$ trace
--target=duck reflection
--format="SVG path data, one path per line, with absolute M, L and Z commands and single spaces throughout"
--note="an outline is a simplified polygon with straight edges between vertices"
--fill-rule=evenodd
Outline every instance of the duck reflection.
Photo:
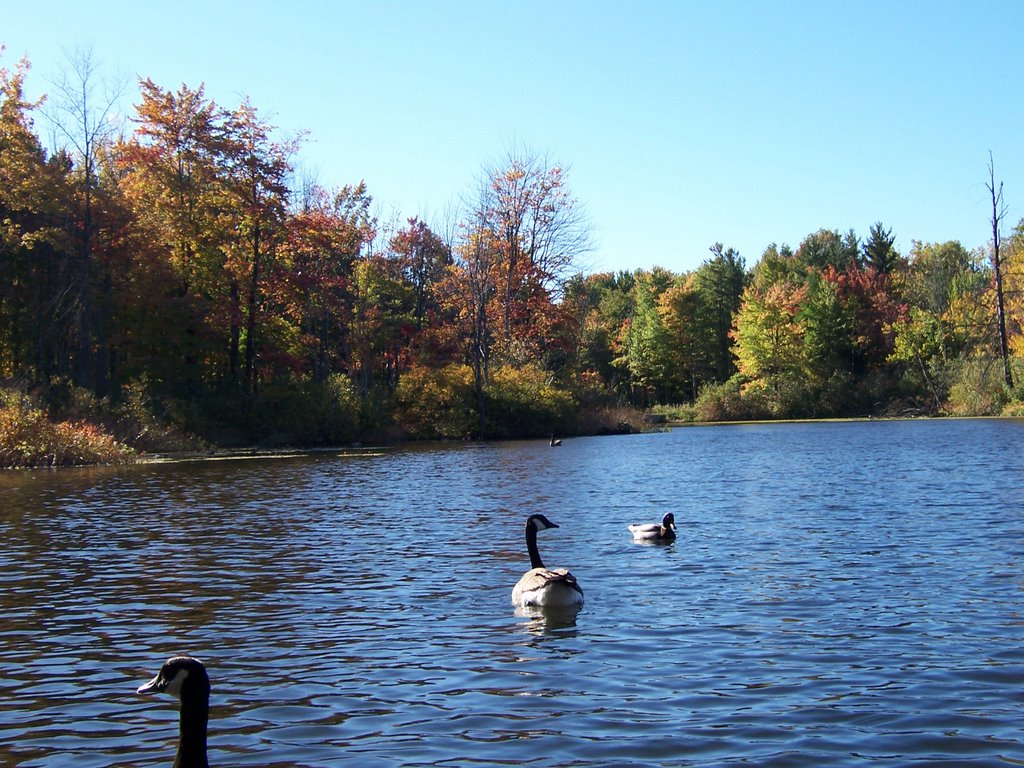
M 638 539 L 634 538 L 632 544 L 638 547 L 644 547 L 663 548 L 674 551 L 675 539 Z

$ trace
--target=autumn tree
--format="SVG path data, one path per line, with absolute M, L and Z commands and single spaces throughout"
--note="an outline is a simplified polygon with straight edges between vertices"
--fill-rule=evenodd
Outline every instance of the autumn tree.
M 944 399 L 968 359 L 985 346 L 991 327 L 991 313 L 985 295 L 989 285 L 989 277 L 983 269 L 979 255 L 969 251 L 956 241 L 941 243 L 923 243 L 915 241 L 912 246 L 908 266 L 901 289 L 908 300 L 908 313 L 893 325 L 895 346 L 891 360 L 913 364 L 907 369 L 907 374 L 920 373 L 920 388 L 933 394 L 938 403 Z
M 845 270 L 827 269 L 822 274 L 823 279 L 833 285 L 846 317 L 844 325 L 847 338 L 845 343 L 850 355 L 849 366 L 851 372 L 858 374 L 868 371 L 882 371 L 893 350 L 893 337 L 891 326 L 905 314 L 906 306 L 895 290 L 892 273 L 879 271 L 872 267 L 865 268 L 851 267 Z
M 428 359 L 439 353 L 442 346 L 437 332 L 438 326 L 443 324 L 442 307 L 437 291 L 453 261 L 451 245 L 446 242 L 417 216 L 408 219 L 405 227 L 398 231 L 390 241 L 390 249 L 400 271 L 411 288 L 414 299 L 412 317 L 416 332 L 414 341 L 417 357 Z
M 210 276 L 222 267 L 225 236 L 220 230 L 217 219 L 223 206 L 222 168 L 226 146 L 224 132 L 225 112 L 205 96 L 204 86 L 192 90 L 183 85 L 175 92 L 163 89 L 148 79 L 139 81 L 140 101 L 136 108 L 136 129 L 133 136 L 120 147 L 120 158 L 133 185 L 133 195 L 137 200 L 138 214 L 151 222 L 152 230 L 166 247 L 180 282 L 177 292 L 181 295 L 214 289 L 217 281 Z
M 137 320 L 149 326 L 135 329 L 136 339 L 145 340 L 150 332 L 160 337 L 161 354 L 155 357 L 167 361 L 171 366 L 159 375 L 186 397 L 194 397 L 205 384 L 228 377 L 226 331 L 230 319 L 227 304 L 228 282 L 224 267 L 227 249 L 234 235 L 225 216 L 224 164 L 227 145 L 224 130 L 227 114 L 206 97 L 202 86 L 193 90 L 183 85 L 175 92 L 161 88 L 148 79 L 139 80 L 140 100 L 136 107 L 135 132 L 117 147 L 123 189 L 134 211 L 138 227 L 147 234 L 151 256 L 147 264 L 139 264 L 140 270 L 166 268 L 166 278 L 152 286 L 159 293 L 140 297 L 151 311 Z
M 772 242 L 762 253 L 760 258 L 751 271 L 750 284 L 762 291 L 780 282 L 799 282 L 803 276 L 803 269 L 798 266 L 792 249 L 786 243 L 780 246 Z
M 978 295 L 985 287 L 985 277 L 979 257 L 965 248 L 957 241 L 949 241 L 942 243 L 925 243 L 914 240 L 909 257 L 909 263 L 902 289 L 910 303 L 940 317 L 949 312 L 964 293 Z M 965 326 L 961 329 L 963 333 L 976 331 Z
M 478 220 L 478 226 L 471 227 L 456 249 L 457 281 L 460 290 L 456 296 L 468 334 L 468 357 L 473 373 L 473 384 L 480 430 L 483 431 L 486 419 L 485 388 L 489 378 L 491 353 L 492 333 L 489 310 L 495 298 L 499 277 L 499 263 L 500 244 L 494 239 L 492 230 L 482 225 L 484 221 Z
M 940 373 L 936 363 L 944 358 L 942 326 L 937 316 L 917 306 L 909 307 L 907 313 L 893 324 L 894 347 L 890 360 L 894 363 L 904 363 L 909 365 L 912 373 L 911 380 L 920 377 L 920 385 L 932 396 L 931 411 L 941 409 L 944 395 L 939 392 L 939 386 L 936 381 L 936 373 Z
M 280 299 L 283 310 L 302 331 L 301 354 L 314 381 L 324 383 L 331 374 L 349 371 L 351 357 L 349 335 L 353 314 L 353 275 L 356 264 L 374 235 L 377 222 L 370 212 L 372 201 L 364 182 L 347 185 L 331 193 L 317 186 L 308 189 L 301 209 L 289 216 L 287 243 L 284 249 L 288 270 L 289 297 Z
M 71 237 L 64 224 L 66 218 L 64 205 L 68 199 L 68 165 L 62 156 L 48 158 L 33 128 L 31 113 L 39 107 L 39 102 L 29 102 L 24 95 L 24 81 L 29 68 L 28 60 L 21 60 L 13 70 L 0 67 L 0 377 L 25 376 L 34 383 L 46 382 L 53 374 L 70 372 L 65 368 L 73 347 L 74 329 L 64 297 L 74 290 L 67 267 L 71 254 Z
M 244 356 L 241 379 L 244 390 L 252 394 L 257 388 L 257 347 L 261 316 L 262 282 L 284 239 L 289 197 L 288 176 L 291 170 L 290 159 L 298 148 L 295 141 L 277 142 L 272 137 L 273 127 L 260 118 L 254 106 L 246 99 L 231 115 L 226 124 L 226 182 L 228 214 L 235 236 L 228 249 L 227 268 L 230 278 L 229 286 L 231 310 L 230 359 L 232 376 L 238 376 L 239 346 L 242 318 L 244 318 Z
M 590 248 L 590 227 L 579 203 L 570 193 L 565 169 L 532 152 L 510 153 L 500 165 L 486 170 L 472 218 L 478 226 L 488 231 L 488 238 L 497 249 L 499 328 L 502 348 L 516 360 L 513 340 L 528 341 L 532 333 L 530 314 L 525 307 L 540 293 L 559 292 L 562 284 L 568 277 L 576 259 Z
M 415 299 L 412 287 L 382 256 L 374 256 L 360 261 L 355 265 L 353 280 L 353 308 L 350 335 L 353 377 L 361 394 L 365 397 L 377 381 L 381 382 L 389 393 L 395 389 L 408 346 L 408 340 L 414 329 L 414 311 Z
M 778 283 L 762 291 L 751 286 L 745 291 L 733 334 L 738 371 L 748 378 L 778 389 L 779 377 L 801 377 L 803 372 L 803 344 L 805 329 L 800 320 L 800 310 L 806 298 L 806 287 L 795 287 L 787 283 Z
M 670 339 L 669 350 L 675 361 L 676 376 L 685 381 L 689 399 L 695 399 L 703 385 L 715 382 L 725 382 L 735 371 L 731 333 L 748 276 L 744 261 L 735 250 L 717 243 L 710 248 L 712 255 L 694 273 L 677 278 L 659 298 L 659 312 Z
M 621 271 L 617 273 L 580 274 L 567 281 L 562 304 L 571 319 L 572 339 L 575 346 L 574 360 L 571 370 L 579 380 L 595 388 L 603 386 L 618 392 L 623 375 L 621 369 L 614 366 L 616 339 L 623 326 L 633 314 L 635 306 L 633 287 L 636 281 L 633 272 Z
M 676 376 L 688 383 L 689 399 L 694 400 L 698 396 L 701 384 L 713 378 L 713 335 L 708 332 L 708 313 L 694 284 L 694 277 L 690 275 L 676 280 L 659 298 L 659 311 L 663 325 L 668 336 L 668 350 L 673 359 Z
M 1001 256 L 1004 275 L 1004 288 L 1007 307 L 1007 327 L 1008 345 L 1013 356 L 1024 357 L 1024 336 L 1021 319 L 1024 318 L 1024 219 L 1021 219 L 1006 242 L 1004 249 L 1005 257 Z

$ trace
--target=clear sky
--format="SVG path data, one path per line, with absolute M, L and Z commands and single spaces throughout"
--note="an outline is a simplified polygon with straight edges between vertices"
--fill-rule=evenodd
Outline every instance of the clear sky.
M 43 93 L 67 62 L 65 53 L 89 46 L 109 79 L 128 75 L 132 104 L 138 75 L 168 89 L 205 84 L 208 96 L 232 109 L 247 95 L 265 118 L 287 134 L 309 131 L 299 162 L 327 188 L 365 180 L 381 215 L 439 220 L 512 148 L 526 148 L 569 168 L 569 185 L 593 222 L 596 247 L 584 271 L 664 267 L 680 272 L 698 267 L 715 241 L 737 249 L 751 267 L 769 243 L 796 245 L 816 229 L 854 230 L 862 239 L 878 220 L 892 229 L 904 254 L 913 241 L 959 240 L 967 248 L 984 247 L 991 240 L 987 166 L 991 150 L 1007 204 L 1006 233 L 1024 217 L 1024 3 L 1017 0 L 836 0 L 733 2 L 563 0 L 485 1 L 177 0 L 173 3 L 112 0 L 0 0 L 0 66 L 12 67 L 23 54 L 32 62 L 28 94 Z

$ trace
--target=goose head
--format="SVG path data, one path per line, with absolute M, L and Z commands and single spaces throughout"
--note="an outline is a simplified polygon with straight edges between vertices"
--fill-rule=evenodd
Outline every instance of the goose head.
M 204 665 L 197 658 L 186 656 L 179 656 L 168 659 L 154 678 L 137 689 L 137 693 L 143 694 L 158 693 L 167 693 L 183 701 L 209 697 L 210 681 Z
M 673 513 L 669 512 L 664 515 L 661 524 L 663 528 L 668 529 L 675 530 L 675 522 Z
M 137 689 L 137 693 L 144 694 L 164 692 L 176 697 L 180 703 L 180 716 L 178 749 L 174 764 L 175 768 L 208 768 L 207 749 L 207 726 L 209 710 L 210 681 L 204 666 L 199 660 L 188 656 L 177 656 L 167 660 L 154 678 Z
M 542 514 L 532 514 L 527 520 L 526 527 L 535 531 L 545 530 L 551 528 L 558 528 L 559 526 L 551 521 Z

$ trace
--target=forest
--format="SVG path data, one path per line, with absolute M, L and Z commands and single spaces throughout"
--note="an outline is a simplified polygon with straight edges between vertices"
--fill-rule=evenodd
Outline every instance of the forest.
M 249 100 L 227 110 L 206 97 L 203 86 L 170 90 L 141 78 L 131 120 L 117 124 L 87 58 L 45 100 L 48 146 L 37 129 L 45 103 L 24 97 L 29 61 L 0 69 L 0 383 L 0 463 L 11 466 L 10 452 L 61 430 L 145 451 L 202 446 L 337 445 L 366 440 L 501 438 L 604 433 L 640 429 L 651 416 L 692 421 L 928 415 L 1014 415 L 1022 412 L 1024 221 L 1002 238 L 1006 209 L 993 166 L 987 172 L 993 239 L 982 247 L 913 240 L 908 254 L 896 252 L 892 230 L 879 221 L 866 233 L 821 228 L 794 246 L 770 243 L 751 266 L 733 249 L 714 242 L 699 268 L 681 274 L 657 267 L 585 275 L 578 265 L 591 247 L 591 225 L 562 165 L 531 150 L 512 151 L 468 183 L 463 206 L 440 221 L 380 218 L 366 181 L 324 186 L 297 171 L 302 138 L 282 139 Z M 44 463 L 63 463 L 51 448 L 39 446 Z

